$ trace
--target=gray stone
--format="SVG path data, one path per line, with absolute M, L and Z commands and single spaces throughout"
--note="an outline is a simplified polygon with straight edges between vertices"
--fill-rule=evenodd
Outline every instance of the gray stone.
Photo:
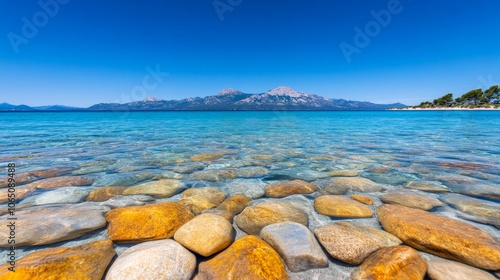
M 196 256 L 174 240 L 168 239 L 155 241 L 145 242 L 134 246 L 124 251 L 114 262 L 110 268 L 105 278 L 107 280 L 136 279 L 169 279 L 190 280 L 196 267 Z
M 144 183 L 136 186 L 130 187 L 124 190 L 123 194 L 128 195 L 143 194 L 150 195 L 156 198 L 167 198 L 181 192 L 186 189 L 186 185 L 182 182 L 178 180 L 166 179 L 154 181 Z
M 356 177 L 336 177 L 331 179 L 331 180 L 333 184 L 338 186 L 339 187 L 344 187 L 350 190 L 361 192 L 379 192 L 383 190 L 382 186 L 376 183 L 371 180 L 366 178 Z
M 440 184 L 442 183 L 430 181 L 416 180 L 417 181 L 412 181 L 408 183 L 405 187 L 409 189 L 414 189 L 429 192 L 450 192 L 449 188 L 444 185 Z
M 328 258 L 322 250 L 316 239 L 310 230 L 306 227 L 304 225 L 293 222 L 284 222 L 282 223 L 276 223 L 264 227 L 260 233 L 260 237 L 274 248 L 279 254 L 285 262 L 288 268 L 293 272 L 303 271 L 315 268 L 323 268 L 328 267 Z
M 427 274 L 431 280 L 437 280 L 495 280 L 495 277 L 487 272 L 474 267 L 469 266 L 462 263 L 457 262 L 448 260 L 440 259 L 435 259 L 427 261 L 428 267 Z
M 135 195 L 125 196 L 119 195 L 114 197 L 113 197 L 106 201 L 102 202 L 99 203 L 99 205 L 107 206 L 113 209 L 116 208 L 132 206 L 138 206 L 146 204 L 146 202 L 149 202 L 155 200 L 151 197 L 146 195 Z
M 422 192 L 414 190 L 409 190 L 400 188 L 391 190 L 384 194 L 379 197 L 383 202 L 393 204 L 398 204 L 403 206 L 425 210 L 429 210 L 435 207 L 444 205 L 441 201 Z
M 477 221 L 483 223 L 490 224 L 500 228 L 500 204 L 491 202 L 485 200 L 473 198 L 466 196 L 458 194 L 446 194 L 441 197 L 441 200 L 448 204 L 452 207 L 466 214 L 467 215 L 459 215 L 462 217 L 469 220 Z
M 73 204 L 81 202 L 89 195 L 89 191 L 81 188 L 75 187 L 68 187 L 66 188 L 62 188 L 42 193 L 38 195 L 28 197 L 21 201 L 18 205 L 18 207 L 23 208 L 39 205 L 54 204 Z
M 265 195 L 265 188 L 266 184 L 258 180 L 246 180 L 236 179 L 224 186 L 224 189 L 228 192 L 230 196 L 244 195 L 250 198 L 255 199 L 259 198 Z

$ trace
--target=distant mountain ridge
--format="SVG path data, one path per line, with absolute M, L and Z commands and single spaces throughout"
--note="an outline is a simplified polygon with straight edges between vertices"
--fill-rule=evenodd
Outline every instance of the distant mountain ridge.
M 56 105 L 52 106 L 32 107 L 21 105 L 17 106 L 4 103 L 0 104 L 0 111 L 181 111 L 224 110 L 244 111 L 255 110 L 259 111 L 278 110 L 322 110 L 326 111 L 339 110 L 384 110 L 392 108 L 401 108 L 407 106 L 401 103 L 387 104 L 377 104 L 369 102 L 359 101 L 353 101 L 341 99 L 331 99 L 317 95 L 300 92 L 288 87 L 281 86 L 263 93 L 252 94 L 250 93 L 244 93 L 238 90 L 230 88 L 223 90 L 216 95 L 201 97 L 187 98 L 179 100 L 165 100 L 152 97 L 148 97 L 141 101 L 136 101 L 123 104 L 115 103 L 104 103 L 96 104 L 87 108 L 79 108 Z

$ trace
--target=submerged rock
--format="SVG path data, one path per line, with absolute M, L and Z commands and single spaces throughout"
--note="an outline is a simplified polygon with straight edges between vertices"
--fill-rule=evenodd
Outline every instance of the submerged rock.
M 109 211 L 106 216 L 106 219 L 109 223 L 108 230 L 108 234 L 111 240 L 115 242 L 136 242 L 160 239 L 171 238 L 177 230 L 185 223 L 194 218 L 194 215 L 185 207 L 179 203 L 169 202 L 157 204 L 119 208 Z
M 265 195 L 265 186 L 266 184 L 258 180 L 244 180 L 236 179 L 229 183 L 225 186 L 230 196 L 244 195 L 252 199 L 256 199 L 261 197 Z
M 102 241 L 97 241 L 71 248 L 62 247 L 46 249 L 32 253 L 16 261 L 15 272 L 8 271 L 9 263 L 0 267 L 0 279 L 82 279 L 101 280 L 107 267 L 115 254 L 116 254 L 112 246 L 112 242 L 108 240 Z
M 216 182 L 221 182 L 236 178 L 237 176 L 237 171 L 232 169 L 210 169 L 206 170 L 200 171 L 195 172 L 190 175 L 193 180 L 198 180 Z
M 450 192 L 449 188 L 442 184 L 438 182 L 426 181 L 416 180 L 418 181 L 412 181 L 408 183 L 405 187 L 409 189 L 414 189 L 429 192 Z
M 469 215 L 463 215 L 464 218 L 467 219 L 493 225 L 500 229 L 500 206 L 499 204 L 480 199 L 472 198 L 463 195 L 455 194 L 446 194 L 441 197 L 441 200 L 448 204 L 452 207 Z M 472 215 L 473 217 L 467 216 Z
M 371 180 L 366 178 L 356 177 L 338 177 L 331 179 L 332 183 L 340 187 L 344 187 L 350 190 L 361 192 L 379 192 L 383 190 L 382 186 L 376 183 Z
M 204 187 L 202 188 L 191 188 L 186 190 L 182 193 L 182 197 L 179 203 L 186 206 L 188 208 L 195 214 L 199 214 L 204 211 L 208 209 L 214 208 L 224 201 L 225 195 L 219 188 L 215 187 Z
M 374 204 L 374 200 L 372 198 L 362 195 L 351 195 L 350 197 L 355 200 L 364 204 L 368 205 L 372 205 Z
M 333 217 L 342 218 L 368 218 L 373 216 L 372 210 L 367 206 L 346 196 L 325 195 L 319 197 L 314 200 L 314 207 L 318 213 L 329 216 Z
M 285 262 L 287 266 L 291 271 L 296 272 L 303 271 L 315 268 L 321 268 L 328 267 L 328 258 L 322 250 L 315 237 L 308 228 L 301 224 L 290 222 L 286 222 L 282 223 L 277 223 L 269 225 L 263 228 L 259 236 L 274 248 L 279 254 Z
M 313 184 L 319 188 L 319 192 L 322 194 L 327 195 L 340 195 L 344 194 L 349 190 L 347 186 L 339 185 L 335 184 L 333 180 L 331 179 L 323 179 L 315 181 L 311 184 Z
M 240 229 L 244 231 L 248 234 L 258 235 L 265 226 L 275 223 L 285 222 L 289 221 L 298 223 L 308 226 L 308 215 L 302 210 L 294 206 L 290 203 L 282 202 L 263 202 L 261 203 L 246 207 L 241 214 L 236 217 L 236 223 Z
M 431 280 L 469 280 L 473 279 L 478 280 L 495 280 L 495 277 L 488 273 L 482 270 L 454 261 L 437 259 L 433 259 L 428 261 L 428 269 L 427 274 Z
M 195 271 L 196 265 L 196 256 L 175 241 L 170 239 L 145 242 L 131 247 L 126 250 L 114 261 L 107 274 L 105 280 L 136 279 L 170 279 L 189 280 Z
M 225 249 L 233 242 L 233 230 L 232 226 L 228 221 L 228 220 L 218 215 L 206 213 L 207 214 L 202 214 L 189 221 L 180 227 L 174 234 L 174 239 L 188 249 L 201 255 L 207 257 Z
M 199 272 L 194 279 L 197 280 L 222 279 L 232 280 L 249 279 L 289 279 L 285 267 L 276 251 L 265 242 L 255 236 L 249 235 L 241 238 L 236 241 L 228 248 L 211 259 L 200 263 L 198 268 Z
M 217 206 L 217 209 L 221 210 L 225 210 L 230 212 L 236 215 L 240 213 L 244 210 L 244 208 L 250 204 L 251 200 L 251 199 L 243 195 L 237 195 L 228 198 L 221 203 L 221 204 Z
M 42 193 L 38 195 L 31 196 L 19 202 L 18 207 L 24 208 L 37 205 L 56 204 L 72 204 L 81 202 L 88 196 L 89 192 L 80 188 L 72 187 L 68 188 L 61 188 L 51 191 Z
M 331 256 L 334 258 L 353 265 L 360 265 L 369 255 L 378 250 L 385 247 L 396 246 L 403 242 L 393 235 L 382 230 L 372 228 L 353 222 L 338 222 L 333 224 L 329 224 L 315 229 L 314 232 L 319 241 Z
M 334 177 L 357 177 L 359 174 L 359 172 L 355 170 L 333 170 L 328 173 L 329 176 Z
M 406 246 L 394 246 L 380 249 L 366 259 L 363 264 L 354 270 L 351 275 L 351 280 L 371 279 L 376 280 L 412 279 L 413 280 L 424 279 L 427 268 L 427 263 L 416 250 Z
M 493 239 L 490 235 L 475 227 L 459 221 L 435 215 L 422 210 L 395 205 L 386 204 L 378 207 L 377 212 L 378 218 L 384 229 L 401 239 L 404 243 L 422 251 L 446 258 L 456 260 L 481 268 L 491 270 L 496 270 L 500 269 L 500 244 Z
M 167 198 L 181 192 L 186 189 L 186 185 L 182 182 L 178 180 L 168 179 L 162 179 L 164 180 L 153 181 L 144 183 L 139 185 L 126 188 L 123 192 L 123 195 L 130 195 L 143 194 L 150 195 L 156 198 Z
M 307 182 L 300 180 L 294 180 L 290 181 L 281 182 L 270 184 L 266 186 L 266 196 L 275 198 L 279 198 L 287 196 L 294 194 L 309 194 L 316 191 L 317 187 Z
M 103 187 L 92 190 L 86 199 L 88 201 L 94 201 L 98 202 L 105 201 L 113 197 L 118 195 L 122 195 L 126 187 L 110 186 L 106 187 Z
M 392 204 L 396 204 L 409 207 L 414 208 L 425 210 L 429 210 L 434 207 L 441 206 L 445 206 L 442 202 L 437 199 L 430 196 L 422 192 L 413 190 L 398 189 L 394 189 L 387 192 L 379 197 L 383 202 Z
M 29 188 L 45 189 L 49 189 L 61 187 L 76 186 L 82 186 L 91 185 L 94 180 L 91 178 L 83 176 L 62 176 L 60 177 L 56 177 L 39 180 L 25 185 Z

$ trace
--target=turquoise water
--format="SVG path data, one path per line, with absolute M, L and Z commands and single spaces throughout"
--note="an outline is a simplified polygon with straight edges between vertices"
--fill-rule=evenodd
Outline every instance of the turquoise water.
M 83 113 L 1 113 L 0 167 L 6 167 L 8 163 L 16 163 L 17 173 L 66 167 L 63 175 L 81 175 L 94 179 L 91 186 L 76 187 L 88 192 L 100 186 L 131 186 L 160 178 L 181 179 L 188 187 L 217 186 L 230 196 L 232 188 L 241 187 L 258 189 L 275 180 L 301 179 L 312 182 L 330 177 L 329 171 L 354 170 L 388 189 L 406 186 L 410 181 L 424 181 L 448 187 L 451 191 L 495 202 L 500 201 L 500 111 L 378 111 L 374 112 L 123 112 Z M 321 279 L 328 278 L 346 279 L 353 268 L 330 262 L 330 268 L 289 275 L 294 279 Z M 439 214 L 477 226 L 500 240 L 500 232 L 492 223 L 475 217 L 464 219 L 461 213 L 447 205 L 434 211 Z M 80 245 L 95 240 L 107 238 L 106 228 L 101 228 L 82 237 L 45 246 L 22 248 L 17 253 L 20 258 L 30 252 L 49 247 Z M 312 206 L 313 196 L 298 195 L 282 199 L 301 205 L 309 215 L 310 230 L 333 220 L 315 213 Z M 219 170 L 237 170 L 233 177 L 202 177 L 193 175 L 201 171 L 211 172 Z M 49 207 L 53 197 L 44 197 L 44 202 L 31 200 L 30 207 Z M 376 218 L 356 219 L 356 221 L 380 229 Z M 31 192 L 25 200 L 58 190 L 37 190 Z M 179 194 L 167 199 L 141 199 L 147 203 L 158 201 L 179 201 Z M 199 161 L 192 157 L 200 154 L 217 155 L 210 159 Z M 381 204 L 378 197 L 381 193 L 365 194 L 377 200 L 372 209 Z M 0 216 L 6 212 L 7 204 L 0 204 Z M 128 246 L 115 244 L 118 254 Z M 262 197 L 254 199 L 254 203 L 269 199 Z M 441 194 L 427 193 L 433 197 L 439 198 Z M 75 203 L 86 204 L 83 197 Z M 244 234 L 237 229 L 237 238 Z

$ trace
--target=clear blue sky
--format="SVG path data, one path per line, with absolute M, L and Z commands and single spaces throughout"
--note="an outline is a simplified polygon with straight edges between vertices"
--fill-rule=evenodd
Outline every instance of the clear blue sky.
M 62 104 L 76 106 L 89 106 L 96 103 L 133 101 L 146 95 L 169 99 L 211 95 L 229 86 L 250 93 L 263 92 L 280 85 L 290 86 L 298 90 L 330 97 L 377 102 L 401 102 L 412 105 L 451 92 L 457 95 L 471 89 L 500 83 L 500 0 L 455 1 L 405 0 L 398 1 L 308 0 L 267 1 L 255 0 L 218 0 L 216 10 L 213 0 L 145 0 L 141 1 L 63 0 L 41 0 L 40 3 L 50 3 L 47 13 L 36 1 L 20 0 L 1 0 L 0 8 L 0 102 L 34 105 Z M 370 42 L 355 42 L 356 26 L 363 30 L 368 26 L 371 33 Z M 391 14 L 391 19 L 374 25 L 372 11 Z M 340 46 L 342 42 L 357 48 L 348 61 Z M 149 78 L 148 66 L 166 73 L 153 79 Z M 35 32 L 28 27 L 35 24 Z

